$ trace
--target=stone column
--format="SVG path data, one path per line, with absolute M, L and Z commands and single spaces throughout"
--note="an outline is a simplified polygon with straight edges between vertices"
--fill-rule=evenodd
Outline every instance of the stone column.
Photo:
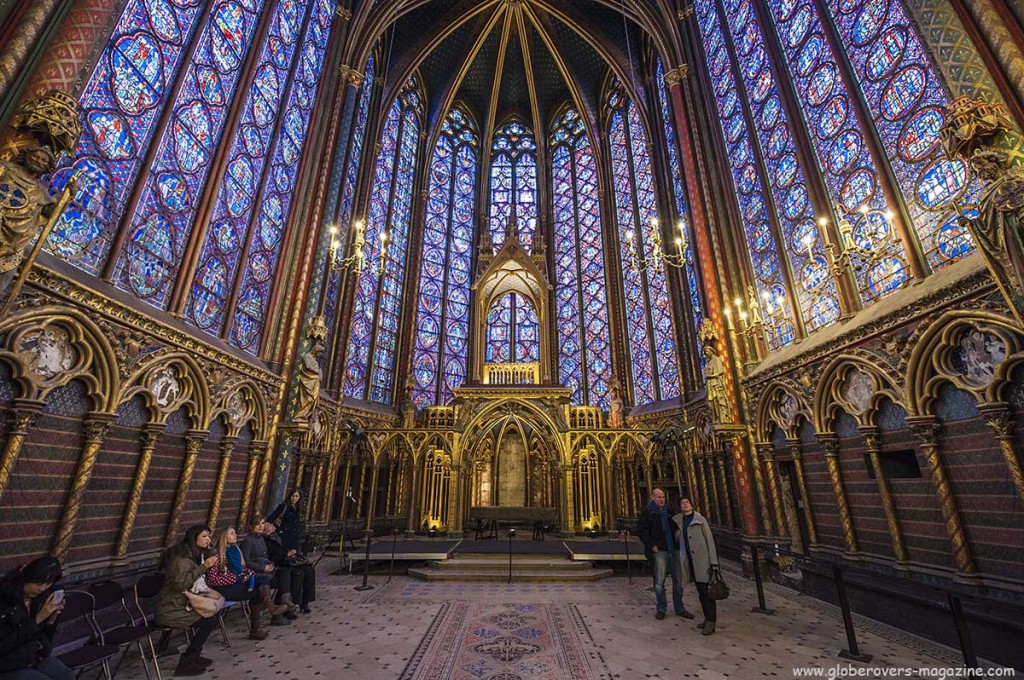
M 28 431 L 37 416 L 45 404 L 41 401 L 18 400 L 14 401 L 13 408 L 10 412 L 12 421 L 3 450 L 0 454 L 0 499 L 2 497 L 16 462 L 23 448 Z
M 215 531 L 224 489 L 230 464 L 230 459 L 238 439 L 234 437 L 224 437 L 221 442 L 220 464 L 215 484 L 213 498 L 208 516 L 207 524 L 212 532 Z M 241 525 L 237 527 L 238 533 L 247 532 L 248 527 Z
M 788 535 L 788 528 L 785 518 L 776 465 L 774 445 L 769 444 L 758 449 L 767 474 L 767 483 L 773 507 L 773 517 L 777 531 L 775 536 L 784 537 Z
M 380 466 L 375 463 L 372 467 L 372 472 L 366 517 L 366 525 L 365 527 L 368 532 L 372 527 L 372 522 L 376 507 L 376 496 Z
M 177 490 L 172 508 L 165 536 L 165 546 L 170 546 L 175 540 L 178 524 L 185 505 L 188 490 L 194 471 L 196 461 L 202 445 L 208 435 L 208 431 L 188 431 L 185 438 L 186 450 Z
M 317 519 L 322 522 L 329 522 L 332 505 L 333 497 L 336 487 L 338 470 L 332 459 L 325 462 L 325 488 L 323 494 L 323 499 Z
M 366 483 L 366 478 L 368 466 L 365 462 L 360 465 L 358 489 L 357 493 L 355 495 L 355 500 L 356 504 L 354 517 L 359 517 L 362 515 L 363 505 L 364 491 Z
M 713 502 L 706 471 L 704 464 L 705 453 L 698 453 L 694 455 L 695 466 L 698 471 L 699 481 L 703 506 L 704 511 L 710 518 L 713 512 Z
M 1009 476 L 1017 492 L 1019 499 L 1024 503 L 1024 474 L 1017 456 L 1013 439 L 1013 433 L 1015 424 L 1011 419 L 1007 403 L 998 402 L 979 406 L 980 410 L 987 423 L 994 433 L 1007 466 Z
M 302 488 L 304 474 L 307 455 L 306 451 L 299 449 L 296 453 L 296 466 L 294 482 L 294 487 L 300 489 Z M 290 495 L 290 491 L 286 489 L 285 493 Z
M 315 505 L 311 508 L 310 518 L 313 522 L 318 520 L 322 506 L 324 502 L 325 486 L 325 474 L 327 462 L 321 458 L 317 461 L 313 485 L 314 490 L 312 498 Z
M 115 557 L 123 557 L 128 551 L 133 529 L 152 458 L 160 435 L 164 429 L 163 425 L 150 424 L 144 428 L 140 438 L 141 451 L 131 489 L 128 502 L 123 518 L 114 553 Z
M 423 467 L 422 461 L 418 463 L 413 459 L 410 464 L 411 481 L 407 514 L 407 534 L 412 534 L 416 532 L 418 528 L 417 511 L 420 482 L 420 472 Z
M 733 520 L 731 500 L 728 476 L 725 464 L 725 458 L 726 454 L 723 450 L 714 453 L 714 460 L 721 483 L 720 496 L 724 502 L 723 517 L 725 526 L 730 529 L 734 529 L 735 525 Z
M 250 516 L 254 510 L 251 506 L 260 462 L 266 455 L 268 448 L 267 442 L 261 441 L 252 441 L 249 446 L 249 456 L 239 513 L 239 525 L 247 527 Z
M 903 540 L 895 506 L 888 483 L 881 468 L 879 435 L 877 429 L 872 427 L 858 428 L 864 440 L 875 476 L 890 535 L 895 558 L 898 563 L 906 562 L 908 557 Z
M 24 14 L 19 18 L 17 28 L 10 39 L 0 52 L 0 96 L 5 100 L 9 99 L 12 93 L 11 89 L 17 79 L 19 74 L 28 64 L 32 53 L 41 47 L 38 43 L 43 38 L 52 16 L 62 4 L 61 0 L 32 0 Z
M 908 417 L 908 424 L 912 432 L 921 445 L 931 472 L 931 480 L 939 501 L 945 527 L 953 548 L 954 558 L 959 571 L 965 575 L 976 575 L 977 568 L 973 559 L 961 516 L 939 453 L 938 436 L 941 427 L 932 416 Z
M 55 541 L 50 553 L 60 561 L 64 562 L 71 544 L 74 530 L 80 511 L 83 498 L 91 477 L 102 441 L 116 418 L 116 414 L 104 413 L 92 413 L 83 425 L 84 442 L 82 452 L 73 479 L 71 488 L 66 498 Z
M 788 441 L 789 448 L 794 464 L 794 468 L 803 505 L 803 512 L 807 527 L 809 539 L 809 544 L 808 549 L 815 549 L 818 547 L 816 527 L 814 521 L 810 500 L 807 489 L 803 464 L 801 446 L 799 440 L 794 439 Z
M 833 434 L 820 434 L 816 436 L 823 449 L 826 462 L 832 485 L 848 555 L 853 556 L 859 554 L 859 548 L 847 500 L 838 458 L 839 444 L 837 437 Z
M 757 498 L 766 534 L 777 536 L 781 535 L 783 524 L 773 528 L 773 519 L 768 504 L 766 489 L 767 488 L 762 469 L 762 462 L 766 455 L 771 456 L 774 450 L 774 445 L 768 442 L 755 443 L 755 454 L 752 463 L 757 491 Z

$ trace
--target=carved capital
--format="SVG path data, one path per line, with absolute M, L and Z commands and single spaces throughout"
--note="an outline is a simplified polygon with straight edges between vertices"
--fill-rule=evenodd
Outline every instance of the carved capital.
M 113 423 L 113 419 L 109 417 L 102 417 L 108 414 L 95 414 L 83 424 L 83 435 L 87 443 L 97 443 L 101 441 L 110 429 Z
M 992 428 L 998 438 L 1002 439 L 1011 437 L 1014 430 L 1014 424 L 1010 418 L 1010 413 L 1005 403 L 994 403 L 985 405 L 979 408 L 983 417 L 990 428 Z
M 767 442 L 757 442 L 755 445 L 755 450 L 759 458 L 765 462 L 771 462 L 774 458 L 774 444 Z
M 687 5 L 680 9 L 677 13 L 677 17 L 678 21 L 683 21 L 690 17 L 694 13 L 694 9 L 693 5 Z
M 864 428 L 858 428 L 858 431 L 861 435 L 867 450 L 876 452 L 880 450 L 880 438 L 878 430 L 873 427 L 866 427 Z
M 908 427 L 912 434 L 922 447 L 927 448 L 937 446 L 937 439 L 942 426 L 931 416 L 924 416 L 926 417 L 907 418 Z
M 336 18 L 341 21 L 349 21 L 353 18 L 353 13 L 349 10 L 339 4 L 336 10 Z
M 151 449 L 155 447 L 163 431 L 163 428 L 146 427 L 140 434 L 140 446 L 144 449 Z
M 197 456 L 200 451 L 202 445 L 209 433 L 205 431 L 189 431 L 186 435 L 185 439 L 187 456 Z
M 837 437 L 833 434 L 819 434 L 815 437 L 823 449 L 825 457 L 834 457 L 838 456 L 839 450 L 839 442 Z

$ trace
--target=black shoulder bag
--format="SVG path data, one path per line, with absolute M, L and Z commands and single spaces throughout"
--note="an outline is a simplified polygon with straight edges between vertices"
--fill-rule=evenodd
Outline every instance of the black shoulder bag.
M 720 570 L 718 566 L 711 566 L 709 572 L 708 597 L 713 600 L 723 600 L 729 597 L 729 588 L 723 579 Z

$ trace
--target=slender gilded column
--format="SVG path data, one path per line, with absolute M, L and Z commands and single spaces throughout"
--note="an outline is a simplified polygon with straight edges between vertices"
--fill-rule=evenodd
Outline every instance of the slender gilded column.
M 296 467 L 294 481 L 294 488 L 302 489 L 307 453 L 306 451 L 297 448 L 296 455 Z M 290 493 L 290 491 L 286 491 L 286 493 Z
M 33 0 L 24 14 L 19 20 L 17 29 L 0 53 L 0 97 L 5 98 L 10 94 L 9 90 L 38 42 L 45 31 L 51 15 L 60 4 L 59 0 Z
M 250 515 L 253 511 L 252 502 L 260 462 L 266 454 L 269 445 L 264 441 L 254 441 L 249 444 L 248 462 L 239 513 L 239 525 L 247 528 Z
M 358 490 L 356 497 L 356 517 L 362 516 L 363 508 L 364 491 L 366 486 L 367 481 L 366 479 L 369 466 L 365 461 L 360 468 Z
M 324 486 L 326 461 L 320 458 L 316 465 L 313 487 L 313 491 L 312 498 L 315 505 L 311 508 L 310 517 L 314 521 L 318 519 L 323 502 L 323 497 L 325 490 Z
M 731 506 L 731 500 L 728 475 L 725 465 L 725 451 L 717 451 L 714 455 L 714 461 L 718 471 L 718 476 L 721 481 L 721 497 L 724 502 L 723 507 L 723 517 L 725 526 L 730 529 L 734 528 L 734 524 Z
M 818 547 L 817 534 L 812 510 L 805 479 L 804 467 L 802 461 L 802 452 L 799 440 L 794 440 L 788 441 L 790 453 L 792 457 L 799 490 L 803 506 L 803 512 L 807 527 L 809 538 L 810 539 L 808 549 L 814 549 Z
M 74 530 L 81 508 L 81 504 L 95 465 L 99 449 L 106 434 L 109 430 L 116 415 L 107 413 L 92 413 L 84 424 L 83 429 L 84 440 L 83 449 L 73 478 L 72 485 L 64 504 L 64 508 L 51 554 L 62 562 L 66 559 L 71 543 Z
M 645 461 L 644 465 L 644 469 L 646 481 L 648 496 L 653 492 L 654 488 L 653 471 L 653 467 L 649 461 Z
M 694 468 L 694 461 L 692 452 L 688 451 L 683 453 L 683 459 L 686 470 L 686 475 L 689 495 L 692 502 L 699 507 L 702 501 L 699 497 L 699 489 L 696 474 Z
M 758 448 L 767 474 L 767 482 L 773 507 L 773 516 L 778 536 L 782 537 L 789 536 L 788 525 L 785 519 L 784 510 L 775 458 L 774 444 Z
M 714 451 L 707 453 L 704 457 L 704 464 L 709 481 L 709 485 L 712 496 L 712 500 L 713 516 L 712 523 L 719 526 L 723 524 L 722 514 L 721 510 L 722 506 L 722 502 L 720 490 L 720 481 L 717 474 L 714 459 Z
M 333 459 L 325 460 L 325 488 L 323 494 L 323 501 L 320 507 L 317 519 L 322 522 L 328 521 L 337 482 L 337 473 L 338 471 Z
M 755 483 L 757 488 L 757 499 L 766 535 L 782 536 L 783 529 L 782 525 L 773 526 L 773 517 L 769 508 L 766 483 L 764 477 L 762 463 L 767 451 L 770 456 L 775 446 L 769 442 L 759 442 L 754 444 L 755 452 L 752 462 Z
M 185 437 L 186 449 L 177 489 L 165 537 L 165 545 L 170 546 L 175 540 L 178 526 L 187 498 L 187 494 L 195 468 L 196 461 L 203 443 L 208 435 L 206 431 L 189 431 Z
M 418 528 L 417 512 L 418 508 L 419 483 L 420 471 L 423 466 L 422 464 L 418 464 L 413 460 L 410 465 L 410 471 L 412 478 L 410 489 L 408 509 L 407 528 L 407 533 L 414 533 Z M 346 478 L 348 473 L 346 470 Z
M 144 428 L 140 438 L 140 453 L 127 506 L 123 518 L 114 553 L 115 557 L 121 557 L 127 554 L 135 521 L 154 452 L 161 433 L 165 430 L 163 425 L 150 424 Z
M 0 499 L 2 497 L 16 462 L 23 448 L 28 431 L 37 416 L 42 410 L 44 402 L 38 401 L 15 400 L 10 416 L 12 421 L 3 450 L 0 454 Z
M 703 507 L 704 512 L 708 515 L 709 519 L 713 517 L 715 502 L 712 495 L 713 484 L 709 483 L 707 471 L 705 464 L 705 453 L 699 453 L 695 455 L 695 460 L 698 471 Z
M 237 437 L 224 437 L 221 442 L 220 464 L 215 484 L 213 498 L 208 516 L 207 524 L 211 531 L 215 531 L 221 503 L 229 469 L 231 456 L 237 443 Z M 235 528 L 240 532 L 247 532 L 248 528 L 243 524 Z
M 907 418 L 910 429 L 920 443 L 931 471 L 931 481 L 938 497 L 947 533 L 950 539 L 958 569 L 962 574 L 977 574 L 977 569 L 972 556 L 961 515 L 952 491 L 951 486 L 939 453 L 938 436 L 941 426 L 930 416 Z
M 1014 424 L 1010 417 L 1010 413 L 1007 404 L 1001 402 L 983 405 L 979 408 L 987 423 L 994 432 L 1002 454 L 1007 465 L 1009 475 L 1021 501 L 1024 502 L 1024 476 L 1015 449 L 1013 438 Z
M 894 553 L 897 562 L 906 562 L 908 558 L 899 524 L 895 506 L 888 483 L 881 468 L 879 435 L 877 429 L 870 427 L 859 428 L 867 449 L 870 461 L 875 473 L 876 480 L 884 511 Z
M 270 479 L 274 461 L 274 454 L 269 442 L 264 445 L 266 447 L 260 468 L 260 474 L 253 507 L 251 512 L 265 512 L 268 496 L 270 489 Z M 287 436 L 280 441 L 287 443 Z
M 846 495 L 838 456 L 839 450 L 839 443 L 837 437 L 833 434 L 818 434 L 817 438 L 824 451 L 824 455 L 831 481 L 846 545 L 846 553 L 853 556 L 860 552 Z

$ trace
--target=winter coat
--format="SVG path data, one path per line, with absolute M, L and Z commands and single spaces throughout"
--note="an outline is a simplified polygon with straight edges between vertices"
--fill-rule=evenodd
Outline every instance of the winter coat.
M 644 544 L 646 556 L 649 560 L 653 558 L 653 548 L 657 547 L 660 552 L 668 551 L 668 541 L 665 535 L 660 516 L 656 510 L 652 509 L 652 503 L 648 503 L 641 512 L 638 518 L 636 529 L 636 534 Z M 676 531 L 677 527 L 672 522 L 670 517 L 668 522 L 670 530 Z M 673 535 L 673 544 L 677 543 Z
M 32 599 L 27 609 L 21 594 L 21 579 L 5 579 L 0 585 L 0 673 L 28 668 L 50 655 L 52 647 L 52 638 L 56 626 L 36 623 L 35 616 L 52 593 L 52 588 Z
M 246 565 L 256 572 L 261 573 L 265 571 L 265 567 L 274 562 L 268 555 L 268 545 L 264 537 L 260 535 L 249 534 L 240 544 L 240 548 Z
M 196 580 L 207 571 L 203 563 L 197 563 L 191 556 L 182 554 L 172 557 L 167 567 L 164 584 L 159 596 L 156 611 L 156 623 L 171 628 L 183 628 L 191 626 L 202 617 L 193 610 L 186 610 L 188 601 L 183 591 L 191 589 Z
M 280 517 L 279 532 L 282 545 L 288 550 L 301 550 L 302 532 L 302 519 L 299 509 L 284 500 L 265 520 L 274 524 Z
M 719 567 L 719 561 L 713 535 L 707 522 L 703 515 L 695 511 L 693 518 L 687 530 L 687 543 L 680 537 L 680 559 L 683 581 L 688 584 L 691 580 L 689 563 L 693 563 L 693 573 L 698 583 L 709 583 L 711 567 Z M 680 513 L 671 518 L 673 522 L 680 530 L 684 525 L 684 515 Z M 689 549 L 689 555 L 685 554 L 687 545 Z

